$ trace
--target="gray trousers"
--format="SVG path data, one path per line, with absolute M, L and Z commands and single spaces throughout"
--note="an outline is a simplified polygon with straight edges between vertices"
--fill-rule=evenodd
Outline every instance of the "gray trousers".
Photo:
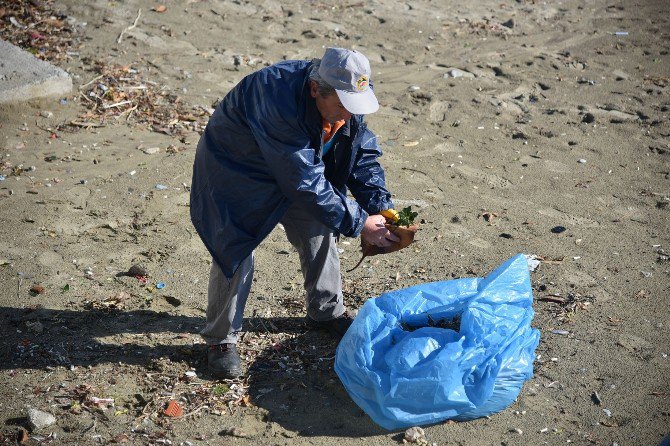
M 281 220 L 289 241 L 299 253 L 306 294 L 307 316 L 316 321 L 323 321 L 339 317 L 345 312 L 341 283 L 340 264 L 334 231 L 327 227 L 297 206 L 291 206 Z M 218 265 L 213 260 L 210 275 L 208 289 L 208 305 L 206 315 L 206 326 L 200 333 L 208 344 L 236 343 L 242 327 L 243 314 L 253 279 L 254 265 L 254 252 L 244 260 L 231 279 L 226 278 Z

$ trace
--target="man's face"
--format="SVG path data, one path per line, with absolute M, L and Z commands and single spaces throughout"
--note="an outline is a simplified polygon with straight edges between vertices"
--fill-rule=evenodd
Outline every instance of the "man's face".
M 336 93 L 324 97 L 319 93 L 318 84 L 311 80 L 310 89 L 311 96 L 315 99 L 317 108 L 323 119 L 332 124 L 332 123 L 343 120 L 347 121 L 353 116 L 341 103 Z

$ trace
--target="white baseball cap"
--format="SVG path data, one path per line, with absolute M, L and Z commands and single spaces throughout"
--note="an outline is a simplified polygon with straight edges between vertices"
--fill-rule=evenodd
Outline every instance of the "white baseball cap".
M 341 48 L 327 48 L 319 66 L 318 73 L 323 80 L 334 88 L 343 106 L 352 114 L 368 114 L 376 112 L 380 106 L 370 86 L 371 69 L 369 61 L 364 55 L 354 50 L 349 50 Z

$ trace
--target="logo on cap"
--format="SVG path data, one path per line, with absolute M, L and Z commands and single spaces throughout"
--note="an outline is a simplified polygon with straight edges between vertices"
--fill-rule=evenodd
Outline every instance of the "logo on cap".
M 364 75 L 360 76 L 356 82 L 356 87 L 359 92 L 362 92 L 368 89 L 369 85 L 369 80 L 368 76 Z

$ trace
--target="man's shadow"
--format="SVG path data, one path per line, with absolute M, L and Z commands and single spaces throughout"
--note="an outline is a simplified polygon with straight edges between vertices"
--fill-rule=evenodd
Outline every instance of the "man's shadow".
M 251 362 L 248 372 L 249 393 L 253 404 L 268 411 L 268 421 L 276 422 L 285 429 L 303 436 L 361 437 L 388 433 L 375 424 L 350 398 L 333 369 L 337 342 L 325 332 L 310 330 L 302 318 L 252 318 L 246 321 L 252 330 L 262 324 L 268 338 L 274 333 L 293 333 L 287 339 L 263 349 Z
M 83 367 L 117 363 L 148 366 L 157 358 L 167 357 L 172 361 L 186 361 L 202 378 L 209 378 L 205 358 L 206 346 L 193 344 L 193 338 L 204 323 L 204 317 L 183 315 L 168 311 L 107 309 L 65 310 L 0 307 L 0 324 L 3 328 L 0 343 L 0 371 L 21 368 L 44 369 L 52 367 Z M 326 333 L 309 329 L 301 317 L 283 317 L 265 318 L 253 317 L 245 319 L 242 336 L 239 346 L 248 367 L 247 371 L 250 403 L 267 411 L 267 421 L 275 422 L 285 429 L 303 436 L 331 436 L 358 437 L 383 434 L 384 430 L 375 425 L 349 397 L 333 370 L 336 342 Z

